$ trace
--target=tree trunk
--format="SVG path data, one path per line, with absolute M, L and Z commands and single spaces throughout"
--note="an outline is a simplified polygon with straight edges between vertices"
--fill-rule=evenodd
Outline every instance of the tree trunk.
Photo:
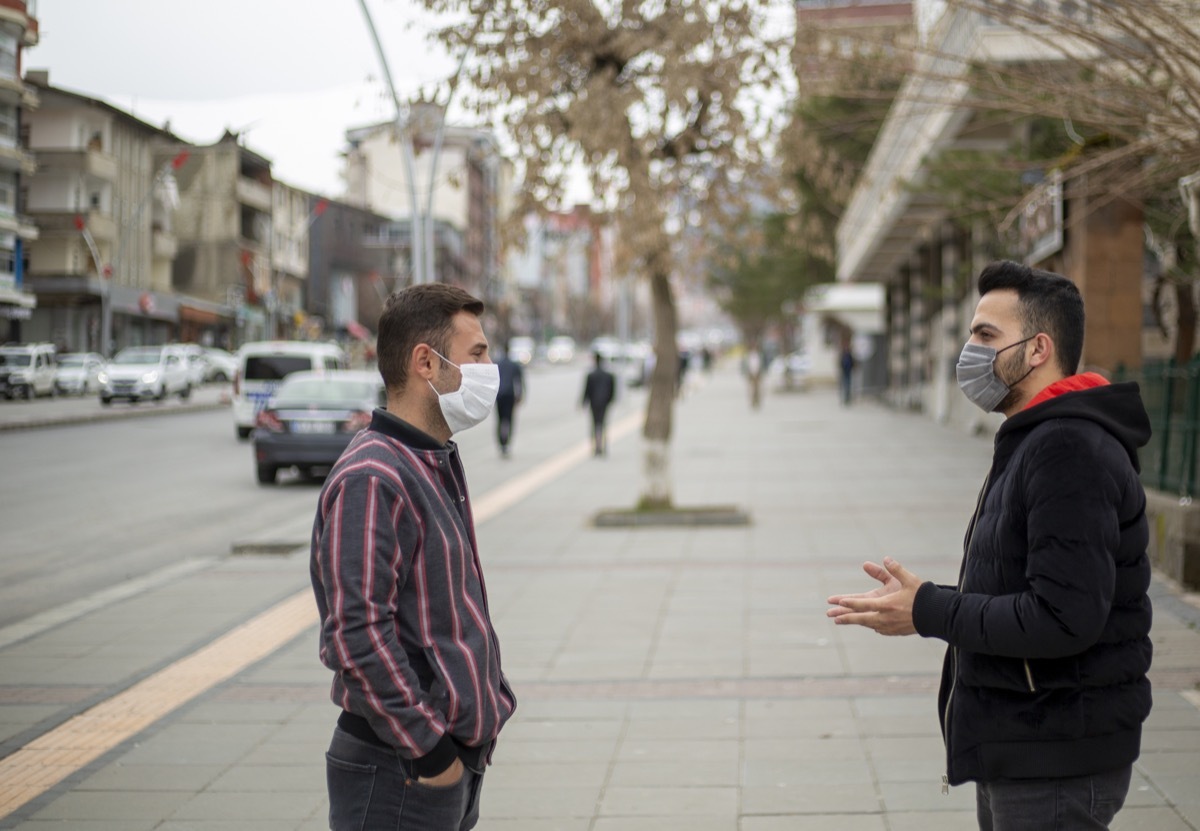
M 1175 283 L 1175 291 L 1177 311 L 1177 324 L 1175 358 L 1176 365 L 1182 367 L 1189 363 L 1195 351 L 1195 342 L 1197 318 L 1197 313 L 1194 295 L 1194 283 L 1190 280 L 1179 279 Z
M 650 277 L 655 325 L 655 365 L 650 381 L 650 391 L 643 434 L 645 440 L 644 457 L 644 485 L 639 507 L 647 509 L 666 509 L 672 506 L 672 491 L 670 470 L 669 445 L 672 429 L 672 419 L 678 374 L 677 323 L 675 303 L 666 268 L 652 267 Z

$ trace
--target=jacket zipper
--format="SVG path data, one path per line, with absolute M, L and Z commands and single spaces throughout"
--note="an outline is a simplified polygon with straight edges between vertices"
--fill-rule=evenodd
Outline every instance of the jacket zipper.
M 1023 659 L 1024 669 L 1028 686 L 1031 693 L 1036 693 L 1037 689 L 1033 677 L 1030 664 L 1028 659 Z
M 945 726 L 944 742 L 946 747 L 947 757 L 947 773 L 942 775 L 942 793 L 948 796 L 950 787 L 948 773 L 950 764 L 949 753 L 950 711 L 957 685 L 958 648 L 951 646 L 951 687 L 943 713 L 943 722 Z M 962 592 L 966 569 L 966 559 L 971 549 L 977 524 L 990 479 L 990 468 L 978 497 L 976 507 L 971 520 L 967 544 L 964 554 L 964 560 L 957 587 L 958 593 Z

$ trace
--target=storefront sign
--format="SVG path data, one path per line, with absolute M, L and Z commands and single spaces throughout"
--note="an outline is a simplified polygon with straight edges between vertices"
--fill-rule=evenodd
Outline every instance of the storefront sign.
M 1064 243 L 1062 187 L 1060 174 L 1056 171 L 1040 186 L 1034 196 L 1025 207 L 1020 218 L 1019 228 L 1021 247 L 1026 265 L 1035 265 L 1061 250 Z

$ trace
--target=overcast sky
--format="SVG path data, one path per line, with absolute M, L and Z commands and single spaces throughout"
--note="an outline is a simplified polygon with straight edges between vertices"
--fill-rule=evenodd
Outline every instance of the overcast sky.
M 228 128 L 245 133 L 247 146 L 272 160 L 275 176 L 289 184 L 331 196 L 341 195 L 340 158 L 346 129 L 394 117 L 394 111 L 358 0 L 206 0 L 196 4 L 175 0 L 39 0 L 40 44 L 24 52 L 24 69 L 49 69 L 51 85 L 103 99 L 157 126 L 169 121 L 170 130 L 195 143 L 213 142 Z M 401 97 L 432 86 L 453 72 L 454 62 L 427 43 L 412 0 L 367 0 Z

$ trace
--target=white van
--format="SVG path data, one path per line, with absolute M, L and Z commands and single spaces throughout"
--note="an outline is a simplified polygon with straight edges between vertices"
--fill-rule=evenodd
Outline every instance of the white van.
M 232 408 L 237 435 L 240 439 L 247 439 L 253 430 L 258 413 L 262 410 L 285 376 L 296 371 L 347 369 L 347 356 L 341 348 L 334 343 L 295 341 L 263 341 L 246 343 L 237 352 L 238 367 L 233 382 Z

